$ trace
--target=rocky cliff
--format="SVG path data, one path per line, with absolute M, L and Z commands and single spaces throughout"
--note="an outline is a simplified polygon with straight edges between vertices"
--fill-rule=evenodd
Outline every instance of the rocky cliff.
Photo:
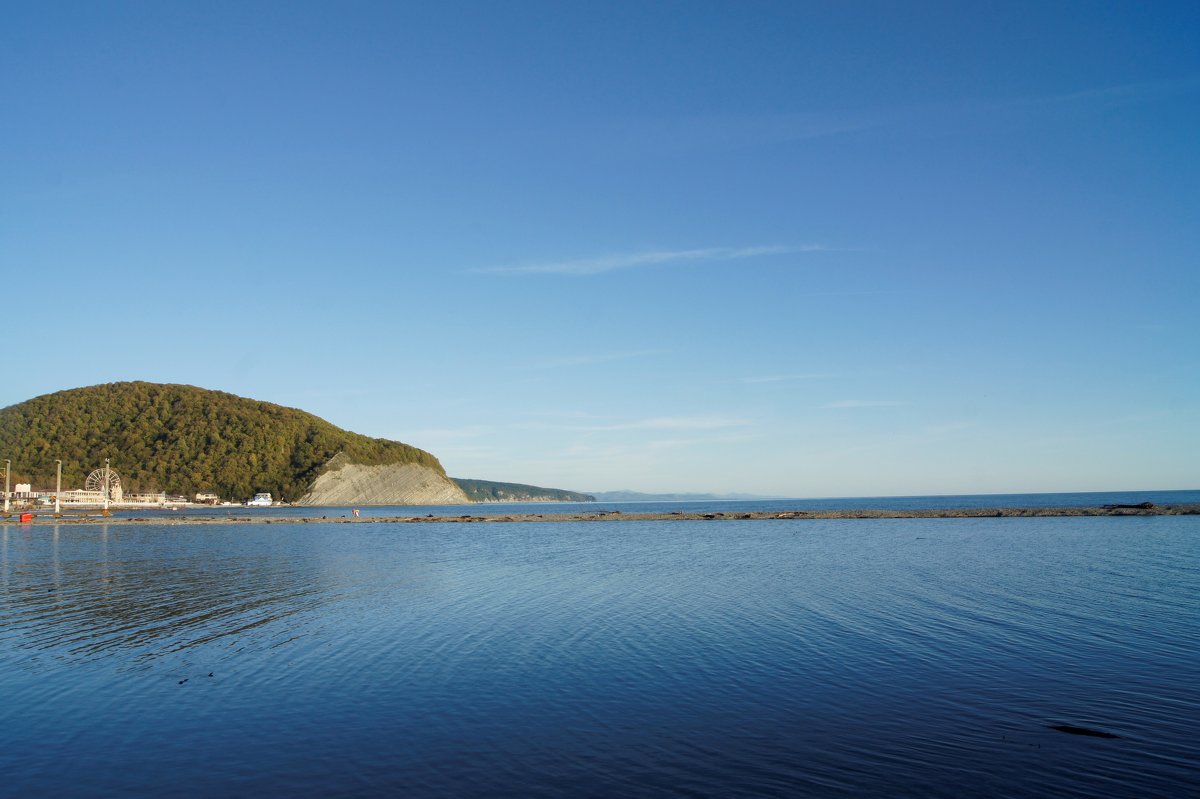
M 334 464 L 317 478 L 307 493 L 293 504 L 346 506 L 361 505 L 425 505 L 466 503 L 470 501 L 461 489 L 441 472 L 420 464 L 401 464 L 367 465 L 348 463 Z

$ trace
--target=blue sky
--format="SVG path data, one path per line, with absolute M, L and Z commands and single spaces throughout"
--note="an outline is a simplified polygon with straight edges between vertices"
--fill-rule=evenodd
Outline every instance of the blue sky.
M 406 441 L 434 452 L 453 475 L 589 490 L 702 491 L 818 496 L 1200 487 L 1200 442 L 1200 7 L 1193 3 L 226 3 L 6 3 L 0 46 L 0 263 L 8 356 L 0 406 L 64 388 L 128 379 L 188 383 L 306 409 L 356 432 Z

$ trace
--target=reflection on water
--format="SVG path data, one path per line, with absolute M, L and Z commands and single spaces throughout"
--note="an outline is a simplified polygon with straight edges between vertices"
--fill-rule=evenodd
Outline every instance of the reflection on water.
M 810 522 L 443 525 L 0 526 L 0 772 L 11 795 L 398 795 L 414 796 L 701 795 L 1184 795 L 1194 788 L 1200 750 L 1190 732 L 1200 713 L 1200 519 L 896 520 Z M 1054 725 L 1098 729 L 1120 738 L 1064 735 Z
M 176 528 L 145 531 L 104 524 L 93 528 L 62 527 L 4 530 L 0 568 L 5 601 L 0 604 L 0 642 L 16 650 L 46 650 L 76 661 L 116 655 L 129 667 L 188 648 L 221 642 L 234 649 L 272 644 L 271 635 L 293 637 L 299 629 L 293 622 L 338 594 L 330 575 L 304 560 L 270 552 L 234 553 L 192 546 Z M 39 548 L 38 537 L 47 537 L 44 557 L 28 557 Z
M 424 506 L 368 506 L 359 509 L 363 517 L 483 516 L 522 513 L 590 513 L 619 511 L 623 513 L 684 511 L 691 513 L 714 512 L 872 509 L 903 510 L 966 508 L 1100 507 L 1105 504 L 1136 504 L 1147 501 L 1160 505 L 1200 504 L 1200 491 L 1194 490 L 1157 491 L 885 497 L 857 497 L 761 500 L 717 500 L 555 503 L 475 503 L 468 505 Z M 197 517 L 220 518 L 351 518 L 353 509 L 349 507 L 278 506 L 267 508 L 249 508 L 237 506 L 193 506 L 177 511 L 150 509 L 124 509 L 113 512 L 117 518 L 180 518 Z

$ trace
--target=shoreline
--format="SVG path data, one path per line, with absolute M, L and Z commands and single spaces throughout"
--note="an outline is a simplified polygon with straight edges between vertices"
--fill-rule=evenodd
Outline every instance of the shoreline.
M 51 514 L 35 514 L 31 521 L 21 522 L 17 514 L 0 520 L 0 524 L 13 526 L 92 525 L 137 525 L 154 524 L 171 526 L 225 524 L 377 524 L 456 523 L 682 521 L 830 520 L 843 519 L 931 519 L 1150 516 L 1200 515 L 1200 503 L 1150 507 L 1063 507 L 889 510 L 870 509 L 716 512 L 632 512 L 610 511 L 563 513 L 528 513 L 478 516 L 470 514 L 455 516 L 442 515 L 370 516 L 240 516 L 108 517 L 93 515 L 55 517 Z

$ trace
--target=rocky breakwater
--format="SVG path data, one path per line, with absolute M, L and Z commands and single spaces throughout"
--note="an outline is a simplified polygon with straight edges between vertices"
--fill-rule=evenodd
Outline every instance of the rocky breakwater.
M 163 524 L 167 525 L 284 523 L 289 524 L 335 524 L 466 523 L 544 522 L 728 521 L 765 520 L 933 519 L 1067 517 L 1131 517 L 1200 515 L 1200 503 L 1168 506 L 1119 506 L 1091 507 L 893 510 L 865 509 L 717 512 L 640 512 L 603 511 L 560 513 L 527 513 L 496 515 L 463 514 L 454 516 L 428 514 L 417 516 L 372 516 L 354 517 L 344 512 L 336 516 L 291 517 L 254 515 L 241 517 L 223 516 L 206 517 L 193 515 L 134 518 L 109 518 L 97 516 L 78 516 L 57 519 L 45 513 L 24 524 L 45 525 L 74 524 Z M 14 518 L 0 519 L 0 523 L 16 524 L 18 520 Z
M 415 463 L 374 465 L 335 462 L 314 481 L 307 493 L 293 504 L 315 506 L 380 505 L 424 505 L 457 504 L 470 502 L 462 489 L 441 472 L 430 467 Z

